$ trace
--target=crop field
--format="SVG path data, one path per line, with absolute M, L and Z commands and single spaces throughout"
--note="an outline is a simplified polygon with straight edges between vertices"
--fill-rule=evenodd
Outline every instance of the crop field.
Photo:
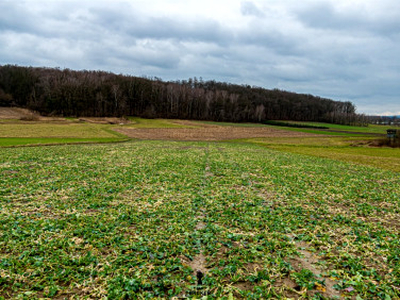
M 260 298 L 361 299 L 399 299 L 400 292 L 400 177 L 398 172 L 340 161 L 268 149 L 265 145 L 240 142 L 219 143 L 215 142 L 137 141 L 116 144 L 86 145 L 66 145 L 43 147 L 1 148 L 0 154 L 0 298 L 96 298 L 195 298 L 256 299 Z
M 41 121 L 33 122 L 22 122 L 18 120 L 0 120 L 0 147 L 8 147 L 26 145 L 41 145 L 58 144 L 81 143 L 100 143 L 124 141 L 128 138 L 112 130 L 113 126 L 100 124 L 82 123 L 66 120 L 45 122 Z
M 335 160 L 348 162 L 356 164 L 375 167 L 393 171 L 400 172 L 400 149 L 387 147 L 370 147 L 363 145 L 374 139 L 370 137 L 339 137 L 321 136 L 317 137 L 313 136 L 307 136 L 303 137 L 292 137 L 288 138 L 282 137 L 260 138 L 245 139 L 241 141 L 265 146 L 267 148 L 286 152 L 331 159 Z

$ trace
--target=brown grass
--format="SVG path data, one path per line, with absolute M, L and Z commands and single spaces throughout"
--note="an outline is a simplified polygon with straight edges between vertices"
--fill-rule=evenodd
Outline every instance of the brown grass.
M 27 109 L 22 108 L 10 107 L 0 107 L 0 119 L 25 119 L 30 120 L 39 118 L 39 115 Z
M 25 108 L 9 107 L 0 107 L 0 121 L 3 120 L 7 121 L 6 123 L 14 122 L 15 123 L 44 123 L 49 122 L 56 123 L 54 122 L 63 123 L 69 123 L 71 122 L 61 117 L 49 117 L 43 116 L 38 113 Z

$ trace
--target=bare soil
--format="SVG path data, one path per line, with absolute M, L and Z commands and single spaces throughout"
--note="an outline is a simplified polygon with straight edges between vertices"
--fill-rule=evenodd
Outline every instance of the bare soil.
M 19 120 L 23 122 L 21 123 L 30 122 L 28 123 L 37 122 L 43 123 L 46 122 L 69 123 L 72 122 L 62 117 L 55 117 L 43 116 L 35 112 L 28 109 L 23 108 L 11 107 L 0 107 L 0 120 Z M 94 118 L 96 117 L 85 117 L 78 120 L 81 122 L 85 122 L 97 124 L 127 124 L 132 122 L 124 118 L 108 117 Z
M 47 122 L 55 122 L 60 123 L 58 122 L 64 123 L 68 121 L 64 118 L 60 117 L 49 117 L 43 116 L 36 112 L 29 110 L 29 109 L 13 107 L 0 107 L 0 120 L 19 120 L 23 123 L 42 122 L 40 123 Z
M 35 117 L 39 118 L 40 116 L 37 114 L 27 109 L 22 108 L 10 107 L 0 107 L 0 119 L 18 119 L 31 117 Z
M 149 140 L 173 140 L 196 141 L 211 141 L 226 140 L 247 138 L 278 137 L 316 137 L 320 135 L 270 128 L 256 127 L 226 127 L 212 126 L 205 128 L 172 128 L 150 129 L 120 128 L 115 130 L 131 138 L 135 138 Z
M 323 277 L 322 274 L 323 270 L 318 266 L 320 259 L 314 254 L 308 250 L 310 246 L 306 242 L 300 241 L 295 241 L 297 248 L 303 257 L 294 257 L 289 260 L 290 264 L 293 266 L 296 271 L 300 271 L 302 269 L 307 269 L 311 271 L 315 275 L 319 277 L 324 278 L 325 285 L 324 290 L 320 290 L 324 296 L 331 298 L 336 297 L 340 298 L 340 291 L 333 288 L 336 282 L 331 279 L 327 277 Z M 291 236 L 288 237 L 292 238 Z

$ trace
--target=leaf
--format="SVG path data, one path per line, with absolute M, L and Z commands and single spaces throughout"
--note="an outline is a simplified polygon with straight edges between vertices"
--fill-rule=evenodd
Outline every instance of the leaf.
M 326 292 L 326 288 L 324 286 L 317 282 L 315 282 L 316 288 L 318 290 L 322 292 Z
M 228 298 L 228 300 L 234 300 L 232 292 L 230 292 Z

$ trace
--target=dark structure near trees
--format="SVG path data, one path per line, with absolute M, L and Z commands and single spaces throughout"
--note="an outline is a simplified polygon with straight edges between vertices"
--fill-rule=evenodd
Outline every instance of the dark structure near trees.
M 390 139 L 394 139 L 398 138 L 398 131 L 395 129 L 388 129 L 387 132 L 387 137 Z
M 340 102 L 305 94 L 299 94 L 276 89 L 272 90 L 250 86 L 199 80 L 195 78 L 187 80 L 172 82 L 165 82 L 157 78 L 145 78 L 120 75 L 99 71 L 73 71 L 68 69 L 38 68 L 7 65 L 0 67 L 0 106 L 16 106 L 29 108 L 44 114 L 50 114 L 68 116 L 91 116 L 95 117 L 131 115 L 152 118 L 172 118 L 240 122 L 259 122 L 267 120 L 290 120 L 327 122 L 345 124 L 357 123 L 358 117 L 355 111 L 355 106 L 350 102 Z

